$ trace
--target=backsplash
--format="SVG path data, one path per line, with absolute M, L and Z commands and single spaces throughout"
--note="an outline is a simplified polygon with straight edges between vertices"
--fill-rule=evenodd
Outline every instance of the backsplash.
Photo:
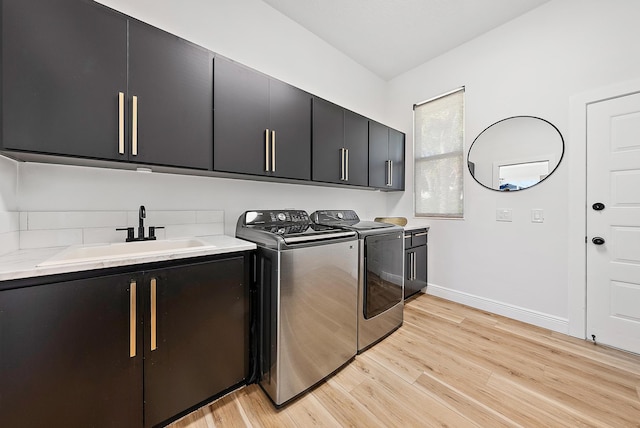
M 0 212 L 0 255 L 6 254 L 15 251 L 19 248 L 19 219 L 20 217 L 18 212 Z
M 32 212 L 8 213 L 15 214 L 15 222 L 19 227 L 19 232 L 5 232 L 19 234 L 19 249 L 30 249 L 85 244 L 124 242 L 126 237 L 126 231 L 116 231 L 116 228 L 132 227 L 138 228 L 138 210 L 134 211 L 106 211 Z M 220 235 L 224 233 L 224 210 L 194 211 L 147 211 L 145 221 L 145 234 L 148 234 L 148 226 L 165 227 L 156 231 L 157 239 L 169 239 L 196 236 Z M 0 254 L 2 254 L 2 244 L 0 244 Z

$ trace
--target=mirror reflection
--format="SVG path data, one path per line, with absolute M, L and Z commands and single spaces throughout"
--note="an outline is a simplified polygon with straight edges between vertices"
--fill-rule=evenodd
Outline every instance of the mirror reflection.
M 564 140 L 558 129 L 551 123 L 543 119 L 531 116 L 517 116 L 501 120 L 491 125 L 479 134 L 471 145 L 468 156 L 468 166 L 471 174 L 478 183 L 490 189 L 498 191 L 515 191 L 532 187 L 547 178 L 558 166 L 563 156 L 564 150 Z

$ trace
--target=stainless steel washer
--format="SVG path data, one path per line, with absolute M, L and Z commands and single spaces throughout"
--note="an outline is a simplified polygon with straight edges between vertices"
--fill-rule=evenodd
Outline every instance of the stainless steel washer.
M 258 245 L 254 271 L 259 293 L 258 316 L 258 359 L 259 383 L 277 407 L 281 406 L 316 384 L 351 360 L 357 353 L 357 293 L 358 265 L 357 234 L 351 231 L 339 230 L 314 225 L 305 211 L 282 210 L 278 211 L 248 211 L 241 215 L 237 223 L 236 237 L 254 242 Z
M 386 223 L 361 221 L 353 210 L 324 210 L 315 212 L 310 216 L 316 224 L 357 232 L 359 239 L 358 310 L 358 353 L 362 352 L 388 335 L 403 324 L 404 251 L 402 227 Z

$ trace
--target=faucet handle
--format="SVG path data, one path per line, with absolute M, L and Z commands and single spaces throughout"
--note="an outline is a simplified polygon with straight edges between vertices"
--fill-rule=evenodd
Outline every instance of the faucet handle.
M 126 242 L 130 242 L 134 240 L 134 228 L 132 227 L 129 227 L 125 228 L 116 228 L 116 231 L 127 231 L 127 235 Z
M 149 234 L 148 239 L 153 240 L 157 239 L 156 238 L 155 233 L 156 229 L 164 229 L 164 227 L 160 226 L 149 226 Z

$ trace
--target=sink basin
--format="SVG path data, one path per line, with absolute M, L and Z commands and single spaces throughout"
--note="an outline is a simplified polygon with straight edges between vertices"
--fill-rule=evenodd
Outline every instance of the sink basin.
M 39 264 L 39 267 L 96 261 L 122 259 L 132 256 L 140 257 L 145 256 L 173 254 L 179 253 L 179 254 L 215 248 L 215 246 L 206 243 L 198 239 L 193 238 L 189 239 L 142 241 L 136 242 L 72 246 L 64 250 L 47 260 Z

